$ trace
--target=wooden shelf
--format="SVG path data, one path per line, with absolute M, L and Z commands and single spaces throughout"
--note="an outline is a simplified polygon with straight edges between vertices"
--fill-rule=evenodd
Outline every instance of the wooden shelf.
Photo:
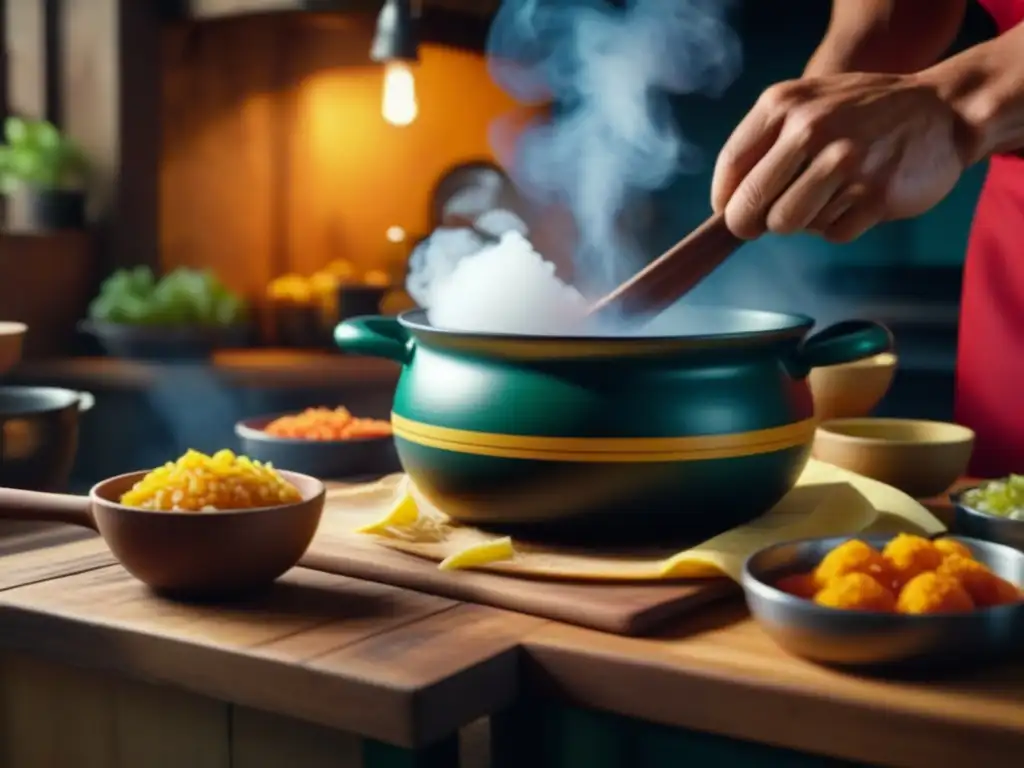
M 255 14 L 289 12 L 358 12 L 379 11 L 383 0 L 172 0 L 164 3 L 165 14 L 169 16 L 186 16 L 193 19 L 208 19 Z M 423 9 L 425 13 L 437 10 L 476 16 L 489 16 L 496 12 L 500 5 L 499 0 L 424 0 Z
M 226 384 L 241 387 L 286 388 L 329 386 L 339 383 L 386 387 L 394 386 L 398 373 L 398 366 L 390 361 L 326 352 L 280 349 L 219 351 L 209 362 L 166 363 L 99 357 L 58 358 L 24 362 L 8 376 L 9 383 L 111 388 L 145 389 L 170 372 L 209 375 Z
M 356 16 L 371 20 L 383 5 L 382 0 L 173 0 L 164 7 L 163 18 L 167 21 L 184 20 L 202 22 L 274 14 L 299 13 L 312 14 L 311 18 L 327 21 L 342 16 Z M 490 23 L 500 6 L 499 0 L 424 0 L 418 26 L 421 41 L 480 53 L 485 49 Z

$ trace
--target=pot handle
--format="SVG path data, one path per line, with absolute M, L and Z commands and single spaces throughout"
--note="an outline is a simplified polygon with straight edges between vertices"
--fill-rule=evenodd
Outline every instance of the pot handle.
M 891 331 L 884 325 L 878 322 L 862 320 L 851 320 L 837 323 L 828 327 L 804 340 L 797 350 L 792 362 L 795 373 L 800 372 L 804 375 L 813 368 L 852 362 L 893 350 L 893 337 Z
M 405 364 L 411 361 L 414 350 L 414 340 L 396 318 L 384 316 L 362 316 L 345 320 L 335 328 L 334 337 L 336 345 L 344 351 L 367 356 L 386 358 Z
M 48 522 L 68 524 L 86 528 L 96 531 L 97 527 L 91 510 L 91 500 L 87 497 L 64 494 L 30 491 L 0 487 L 0 519 L 36 522 Z

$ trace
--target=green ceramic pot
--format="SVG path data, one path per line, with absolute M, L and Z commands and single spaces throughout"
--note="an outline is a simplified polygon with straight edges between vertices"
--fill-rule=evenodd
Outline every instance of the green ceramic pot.
M 852 361 L 890 350 L 893 337 L 882 324 L 848 320 L 807 338 L 814 321 L 803 316 L 744 310 L 693 308 L 679 318 L 680 335 L 619 338 L 524 336 L 454 332 L 432 327 L 421 310 L 397 317 L 361 317 L 345 321 L 335 330 L 336 343 L 347 352 L 394 359 L 404 366 L 395 393 L 392 420 L 401 464 L 423 494 L 456 520 L 530 536 L 612 540 L 696 540 L 748 521 L 770 508 L 793 486 L 807 460 L 814 431 L 813 404 L 806 377 L 813 367 Z

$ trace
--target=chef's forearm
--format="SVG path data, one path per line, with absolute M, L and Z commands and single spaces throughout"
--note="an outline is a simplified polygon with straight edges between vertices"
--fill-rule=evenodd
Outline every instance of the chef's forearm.
M 971 164 L 994 154 L 1024 154 L 1024 22 L 1000 37 L 972 48 L 920 73 L 922 81 L 934 86 L 962 118 L 965 129 L 964 159 Z
M 833 0 L 831 21 L 825 37 L 806 67 L 804 76 L 813 77 L 854 71 L 900 74 L 915 72 L 932 65 L 949 49 L 956 37 L 965 13 L 966 0 Z

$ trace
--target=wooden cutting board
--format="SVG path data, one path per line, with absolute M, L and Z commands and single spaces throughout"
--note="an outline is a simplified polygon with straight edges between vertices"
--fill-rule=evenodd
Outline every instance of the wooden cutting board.
M 634 636 L 651 634 L 665 624 L 714 600 L 739 594 L 739 586 L 727 579 L 651 584 L 591 584 L 532 580 L 476 571 L 439 571 L 436 562 L 379 546 L 366 537 L 351 533 L 346 525 L 332 524 L 331 515 L 326 515 L 315 540 L 299 565 L 308 568 L 406 588 L 453 599 L 496 607 L 616 634 Z
M 311 569 L 397 586 L 452 599 L 487 605 L 621 635 L 635 636 L 652 634 L 666 624 L 715 600 L 741 594 L 738 585 L 727 579 L 680 582 L 632 583 L 592 583 L 542 580 L 469 570 L 439 571 L 436 562 L 378 545 L 370 538 L 352 533 L 352 522 L 339 515 L 332 515 L 330 500 L 316 538 L 300 564 Z M 948 519 L 949 501 L 944 496 L 924 503 Z

